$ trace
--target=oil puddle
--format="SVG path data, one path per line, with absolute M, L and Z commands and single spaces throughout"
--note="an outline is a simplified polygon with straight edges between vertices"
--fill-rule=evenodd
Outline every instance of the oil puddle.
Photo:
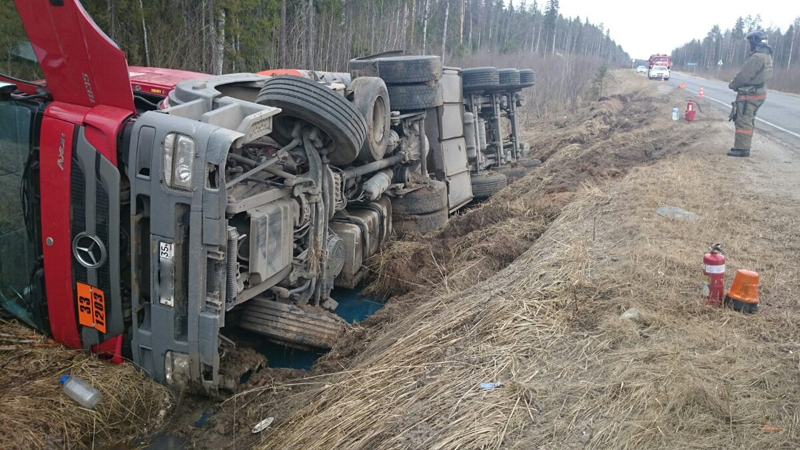
M 335 313 L 341 317 L 349 323 L 358 323 L 365 320 L 383 307 L 385 303 L 383 300 L 362 294 L 362 288 L 352 289 L 335 288 L 331 293 L 331 297 L 339 303 Z
M 382 308 L 385 302 L 377 298 L 362 294 L 362 288 L 352 289 L 335 288 L 331 293 L 331 297 L 339 304 L 335 313 L 349 323 L 357 323 L 362 322 Z M 267 366 L 271 368 L 286 368 L 304 370 L 309 370 L 317 360 L 328 351 L 317 349 L 304 350 L 293 348 L 278 344 L 268 342 L 258 347 L 258 351 L 266 357 L 268 362 Z

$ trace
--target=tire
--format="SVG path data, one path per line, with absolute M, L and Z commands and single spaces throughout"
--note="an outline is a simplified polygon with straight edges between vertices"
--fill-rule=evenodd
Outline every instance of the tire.
M 520 75 L 520 85 L 524 87 L 532 87 L 535 83 L 535 72 L 530 69 L 523 69 L 519 71 Z
M 464 90 L 479 90 L 498 86 L 500 82 L 498 69 L 492 67 L 483 67 L 479 68 L 462 69 L 462 84 Z
M 483 200 L 487 199 L 507 186 L 508 182 L 506 175 L 495 172 L 490 172 L 477 175 L 473 175 L 471 178 L 473 193 L 473 197 L 478 200 Z
M 342 96 L 315 81 L 293 76 L 278 76 L 272 78 L 265 83 L 256 99 L 257 103 L 280 108 L 282 112 L 276 117 L 279 123 L 291 118 L 300 119 L 317 127 L 334 142 L 334 150 L 328 155 L 332 165 L 346 165 L 352 163 L 358 156 L 367 134 L 367 126 L 364 118 L 351 103 Z M 276 139 L 287 138 L 279 133 L 273 133 Z M 284 146 L 289 142 L 278 142 Z
M 523 160 L 519 160 L 518 163 L 521 167 L 528 168 L 534 168 L 539 166 L 543 163 L 538 159 L 525 159 Z
M 389 93 L 383 80 L 376 77 L 362 77 L 354 80 L 349 88 L 353 93 L 352 105 L 365 117 L 367 129 L 366 138 L 357 158 L 360 161 L 368 163 L 381 160 L 386 153 L 390 132 L 391 121 L 390 117 L 391 111 Z
M 380 77 L 388 84 L 403 84 L 426 83 L 442 79 L 443 65 L 441 57 L 437 56 L 398 56 L 392 57 L 377 58 L 370 60 L 351 60 L 348 64 L 348 69 L 355 77 L 372 76 Z
M 500 69 L 498 72 L 499 76 L 499 84 L 502 86 L 509 86 L 518 87 L 520 84 L 520 73 L 517 69 L 509 68 L 504 69 Z
M 438 82 L 431 84 L 401 85 L 392 85 L 388 86 L 388 90 L 392 108 L 399 111 L 412 110 L 422 110 L 437 107 L 443 105 L 443 88 Z
M 444 182 L 431 180 L 429 185 L 400 197 L 396 197 L 392 198 L 392 213 L 399 216 L 410 215 L 429 214 L 444 209 L 448 208 L 447 186 Z
M 392 227 L 396 234 L 401 237 L 407 234 L 412 233 L 427 234 L 441 229 L 446 225 L 448 218 L 448 212 L 446 208 L 429 214 L 400 216 L 393 216 L 393 220 Z

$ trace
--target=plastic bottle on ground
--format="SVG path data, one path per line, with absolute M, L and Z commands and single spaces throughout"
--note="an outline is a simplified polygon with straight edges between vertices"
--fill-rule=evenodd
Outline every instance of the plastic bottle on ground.
M 679 120 L 679 111 L 678 107 L 674 107 L 672 111 L 672 120 L 675 121 Z
M 88 409 L 94 409 L 100 401 L 102 394 L 88 383 L 79 377 L 72 377 L 65 374 L 60 378 L 60 382 L 63 386 L 66 395 L 77 402 L 82 406 Z

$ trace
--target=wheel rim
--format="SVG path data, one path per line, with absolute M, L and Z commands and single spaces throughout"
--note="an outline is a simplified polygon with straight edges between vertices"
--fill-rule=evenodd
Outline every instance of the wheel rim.
M 375 101 L 373 108 L 372 120 L 373 122 L 373 139 L 376 143 L 380 143 L 384 137 L 385 131 L 384 127 L 386 118 L 386 103 L 383 96 L 378 96 Z

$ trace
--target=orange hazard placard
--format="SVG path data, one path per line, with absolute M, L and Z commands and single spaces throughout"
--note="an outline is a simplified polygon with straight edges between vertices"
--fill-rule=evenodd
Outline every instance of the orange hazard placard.
M 106 334 L 106 313 L 104 292 L 97 288 L 83 283 L 77 282 L 77 302 L 80 325 L 96 329 L 102 333 Z

